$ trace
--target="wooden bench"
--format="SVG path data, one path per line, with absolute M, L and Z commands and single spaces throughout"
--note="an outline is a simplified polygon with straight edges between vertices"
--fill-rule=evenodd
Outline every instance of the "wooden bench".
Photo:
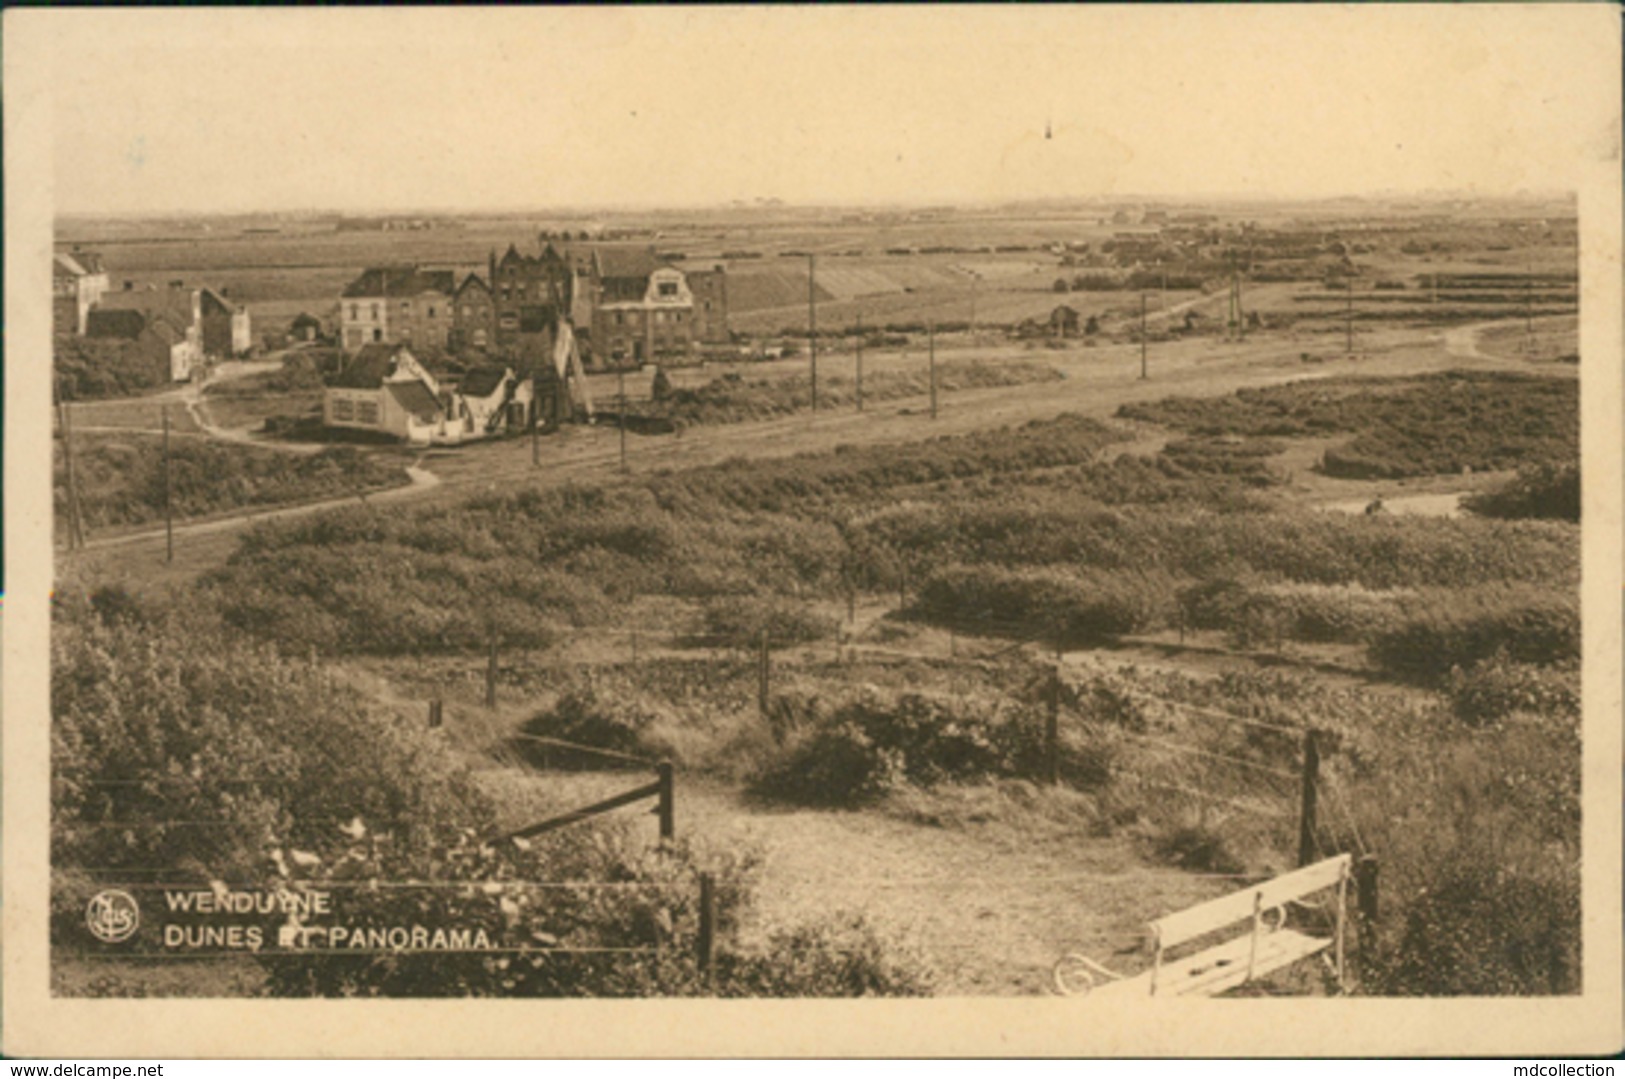
M 1121 977 L 1077 953 L 1062 957 L 1053 970 L 1054 985 L 1063 995 L 1128 996 L 1214 996 L 1331 948 L 1338 985 L 1343 985 L 1347 894 L 1353 859 L 1349 854 L 1341 854 L 1251 887 L 1149 922 L 1153 959 L 1152 968 L 1134 977 Z M 1287 927 L 1289 906 L 1310 907 L 1306 897 L 1335 888 L 1331 936 L 1320 936 Z M 1183 946 L 1233 928 L 1247 922 L 1246 932 L 1177 959 L 1173 953 Z

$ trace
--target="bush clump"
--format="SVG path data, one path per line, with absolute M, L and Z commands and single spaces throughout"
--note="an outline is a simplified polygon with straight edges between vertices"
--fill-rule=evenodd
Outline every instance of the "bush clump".
M 1403 677 L 1429 682 L 1444 680 L 1453 668 L 1464 668 L 1499 655 L 1514 663 L 1548 665 L 1577 661 L 1580 653 L 1580 623 L 1577 596 L 1509 588 L 1478 592 L 1466 597 L 1458 593 L 1414 604 L 1400 625 L 1377 635 L 1368 647 L 1372 661 L 1384 670 Z
M 1581 508 L 1580 468 L 1577 463 L 1544 462 L 1520 468 L 1517 477 L 1498 489 L 1473 495 L 1463 499 L 1462 504 L 1468 510 L 1482 516 L 1519 519 L 1524 518 L 1556 519 L 1579 523 Z
M 793 741 L 785 755 L 758 780 L 757 789 L 762 793 L 806 804 L 848 806 L 878 799 L 908 784 L 929 787 L 942 782 L 971 780 L 1013 772 L 1014 759 L 1021 751 L 1020 721 L 981 705 L 952 703 L 912 692 L 893 698 L 869 693 L 836 709 L 814 729 Z
M 926 617 L 966 624 L 985 623 L 993 632 L 1053 634 L 1070 641 L 1100 641 L 1165 622 L 1175 593 L 1171 581 L 1159 575 L 1132 573 L 1082 573 L 1050 568 L 1014 570 L 982 565 L 949 567 L 929 577 L 921 589 L 917 610 Z
M 1498 722 L 1515 713 L 1556 716 L 1578 720 L 1580 699 L 1576 668 L 1572 665 L 1555 668 L 1512 662 L 1499 653 L 1464 670 L 1458 668 L 1451 671 L 1445 688 L 1454 714 L 1465 723 L 1474 726 L 1484 726 Z

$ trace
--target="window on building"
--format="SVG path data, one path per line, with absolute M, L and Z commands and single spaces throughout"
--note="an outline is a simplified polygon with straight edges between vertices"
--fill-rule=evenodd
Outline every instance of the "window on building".
M 402 312 L 409 312 L 411 308 L 411 304 L 410 301 L 401 301 L 400 307 Z
M 354 403 L 350 398 L 338 397 L 333 400 L 331 408 L 332 418 L 336 421 L 349 421 L 354 419 Z
M 676 282 L 660 282 L 658 286 L 659 295 L 664 298 L 675 298 L 678 294 L 678 287 Z
M 372 332 L 372 342 L 381 342 L 382 338 L 382 330 L 374 328 Z
M 624 324 L 624 317 L 622 313 L 616 311 L 615 316 L 615 325 L 620 326 Z
M 470 304 L 462 304 L 461 313 L 464 318 L 469 318 L 471 315 L 472 309 Z
M 377 401 L 357 401 L 355 408 L 355 422 L 376 425 L 379 421 L 379 409 Z
M 371 306 L 371 317 L 372 321 L 378 321 L 380 317 L 380 304 L 374 302 Z
M 436 308 L 432 305 L 427 308 L 427 317 L 431 319 L 436 317 Z
M 350 316 L 351 320 L 359 320 L 359 305 L 355 304 L 350 304 Z
M 362 342 L 363 336 L 361 330 L 357 329 L 350 329 L 346 331 L 345 339 L 347 347 L 358 347 Z
M 412 339 L 412 331 L 410 327 L 403 327 L 400 331 L 400 340 L 404 343 L 411 343 Z
M 483 329 L 475 329 L 473 336 L 474 344 L 480 347 L 484 347 L 487 343 L 487 332 Z

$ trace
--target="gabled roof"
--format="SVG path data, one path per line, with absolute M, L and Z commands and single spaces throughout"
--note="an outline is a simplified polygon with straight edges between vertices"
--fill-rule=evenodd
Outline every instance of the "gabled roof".
M 417 381 L 389 382 L 386 387 L 390 395 L 406 410 L 416 416 L 437 415 L 443 410 L 436 396 L 421 382 Z
M 145 330 L 148 321 L 141 311 L 124 309 L 104 310 L 94 308 L 88 313 L 85 336 L 93 338 L 110 338 L 134 340 Z
M 105 292 L 97 302 L 97 309 L 137 311 L 151 317 L 162 313 L 168 315 L 184 327 L 191 324 L 192 304 L 192 292 L 183 288 L 148 288 Z
M 202 313 L 206 315 L 219 313 L 230 314 L 239 309 L 239 305 L 233 305 L 227 298 L 210 288 L 205 287 L 200 289 Z
M 53 271 L 61 271 L 76 276 L 87 276 L 91 271 L 81 263 L 78 259 L 71 255 L 63 253 L 55 253 Z
M 646 281 L 651 274 L 657 270 L 669 267 L 669 263 L 664 262 L 647 249 L 602 247 L 594 250 L 599 274 L 605 280 Z
M 148 323 L 145 332 L 161 341 L 165 345 L 170 346 L 185 340 L 186 336 L 184 332 L 165 319 L 159 318 Z
M 457 390 L 465 396 L 476 397 L 488 397 L 502 386 L 511 373 L 507 367 L 499 366 L 483 366 L 469 370 L 462 379 Z
M 489 295 L 490 287 L 482 278 L 475 274 L 469 273 L 459 287 L 456 294 L 460 297 L 466 290 L 477 289 Z
M 403 345 L 378 343 L 363 346 L 338 374 L 328 380 L 328 385 L 339 388 L 362 389 L 377 389 L 395 369 L 397 354 L 405 350 Z
M 451 297 L 456 289 L 456 276 L 453 270 L 421 270 L 414 266 L 388 266 L 367 268 L 343 290 L 344 298 L 366 298 L 384 296 L 410 296 L 429 291 L 439 292 Z

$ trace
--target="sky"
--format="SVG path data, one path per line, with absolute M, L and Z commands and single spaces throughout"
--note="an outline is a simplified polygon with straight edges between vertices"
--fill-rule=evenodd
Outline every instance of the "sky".
M 6 29 L 39 35 L 28 54 L 49 65 L 56 206 L 58 213 L 215 212 L 310 209 L 382 210 L 705 205 L 769 197 L 797 204 L 950 203 L 1123 195 L 1325 196 L 1439 189 L 1491 195 L 1571 190 L 1576 159 L 1618 154 L 1617 28 L 1607 7 L 1386 6 L 1362 10 L 1325 6 L 931 8 L 464 9 L 8 11 Z

